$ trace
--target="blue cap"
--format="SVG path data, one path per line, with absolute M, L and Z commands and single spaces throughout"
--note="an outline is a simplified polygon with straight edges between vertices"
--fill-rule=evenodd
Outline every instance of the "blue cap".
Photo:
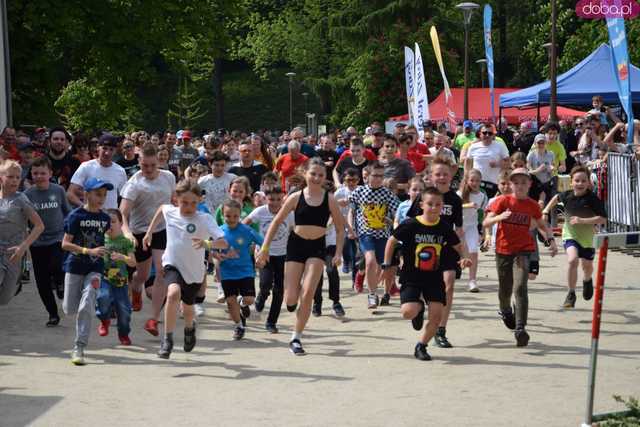
M 463 123 L 463 128 L 473 128 L 473 124 L 471 120 L 465 120 Z
M 110 191 L 114 189 L 114 186 L 110 183 L 102 180 L 98 178 L 92 177 L 87 180 L 84 185 L 84 189 L 87 193 L 88 192 L 102 188 L 106 188 Z

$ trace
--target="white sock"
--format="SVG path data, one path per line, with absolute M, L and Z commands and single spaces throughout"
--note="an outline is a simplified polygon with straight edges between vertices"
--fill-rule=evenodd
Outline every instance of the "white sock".
M 291 341 L 296 340 L 301 340 L 302 333 L 296 332 L 294 331 L 292 334 Z
M 234 324 L 236 325 L 234 326 L 238 327 L 243 328 L 242 323 L 240 322 L 238 322 Z

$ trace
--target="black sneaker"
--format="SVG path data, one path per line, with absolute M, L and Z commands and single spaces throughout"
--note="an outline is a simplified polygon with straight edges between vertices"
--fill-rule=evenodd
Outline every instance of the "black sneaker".
M 422 303 L 422 307 L 418 314 L 411 320 L 413 328 L 418 331 L 419 331 L 423 328 L 424 322 L 424 318 L 425 308 L 424 303 Z
M 426 345 L 421 343 L 417 343 L 415 347 L 414 353 L 414 357 L 419 360 L 424 361 L 428 361 L 432 360 L 431 356 L 427 353 Z
M 255 304 L 255 308 L 257 312 L 262 312 L 264 308 L 266 299 L 265 298 L 262 293 L 258 293 L 254 303 Z
M 289 348 L 292 353 L 297 356 L 301 356 L 306 354 L 301 344 L 300 340 L 296 339 L 293 339 L 289 344 Z
M 265 325 L 266 332 L 267 331 L 272 334 L 276 334 L 279 332 L 277 326 L 274 324 L 269 324 L 269 323 Z
M 46 323 L 46 327 L 54 327 L 58 325 L 60 321 L 60 317 L 57 316 L 53 317 L 50 316 L 48 321 Z
M 529 334 L 528 334 L 524 328 L 520 328 L 515 331 L 514 336 L 515 334 L 516 343 L 518 347 L 522 347 L 527 346 L 530 338 Z
M 158 357 L 164 359 L 169 359 L 173 348 L 173 340 L 168 338 L 164 338 L 161 343 L 161 347 L 157 354 Z
M 338 302 L 333 304 L 332 308 L 336 317 L 344 317 L 346 313 L 341 304 L 341 303 Z
M 575 291 L 569 291 L 565 299 L 563 306 L 565 308 L 574 308 L 577 299 L 576 296 Z
M 434 340 L 437 346 L 443 348 L 452 348 L 453 346 L 448 340 L 446 336 L 446 332 L 445 328 L 440 327 L 434 337 Z
M 313 316 L 318 317 L 319 317 L 322 315 L 321 304 L 318 303 L 314 303 L 312 307 L 312 312 Z
M 511 330 L 515 330 L 516 326 L 516 321 L 515 316 L 512 309 L 510 308 L 506 310 L 502 310 L 498 311 L 499 316 L 502 318 L 504 324 L 507 328 Z
M 389 306 L 390 304 L 390 298 L 391 298 L 390 294 L 386 293 L 385 293 L 381 299 L 380 302 L 380 306 Z
M 593 295 L 593 283 L 592 279 L 587 280 L 589 281 L 583 281 L 583 299 L 587 301 L 591 299 Z
M 194 347 L 195 347 L 196 343 L 196 331 L 195 322 L 192 328 L 185 328 L 184 331 L 184 344 L 183 348 L 185 352 L 191 352 Z
M 246 306 L 240 306 L 242 316 L 244 319 L 248 319 L 249 318 L 251 313 L 250 309 L 248 305 L 244 305 Z
M 235 340 L 239 340 L 243 338 L 245 334 L 245 328 L 243 327 L 238 326 L 234 328 L 233 335 L 233 339 Z

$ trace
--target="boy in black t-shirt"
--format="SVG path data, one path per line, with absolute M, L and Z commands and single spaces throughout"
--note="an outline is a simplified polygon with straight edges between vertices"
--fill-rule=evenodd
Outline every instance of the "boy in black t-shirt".
M 393 270 L 389 268 L 396 244 L 402 242 L 401 253 L 403 263 L 400 274 L 401 292 L 401 312 L 404 319 L 411 319 L 414 330 L 423 330 L 425 306 L 423 300 L 429 304 L 428 321 L 415 348 L 414 355 L 418 360 L 432 360 L 426 349 L 426 345 L 435 334 L 443 314 L 443 309 L 447 302 L 443 272 L 444 267 L 451 264 L 451 250 L 444 250 L 452 248 L 460 255 L 459 265 L 463 268 L 470 266 L 471 262 L 462 243 L 450 224 L 441 219 L 441 212 L 444 204 L 443 195 L 438 189 L 431 187 L 422 192 L 421 202 L 422 214 L 415 218 L 408 219 L 396 228 L 388 240 L 385 249 L 385 260 L 382 265 L 383 277 L 393 275 Z

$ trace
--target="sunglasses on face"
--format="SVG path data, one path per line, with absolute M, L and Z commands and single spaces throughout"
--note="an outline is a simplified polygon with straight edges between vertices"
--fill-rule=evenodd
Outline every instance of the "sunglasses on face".
M 480 133 L 483 135 L 492 136 L 493 134 L 493 132 L 488 131 L 484 131 Z

